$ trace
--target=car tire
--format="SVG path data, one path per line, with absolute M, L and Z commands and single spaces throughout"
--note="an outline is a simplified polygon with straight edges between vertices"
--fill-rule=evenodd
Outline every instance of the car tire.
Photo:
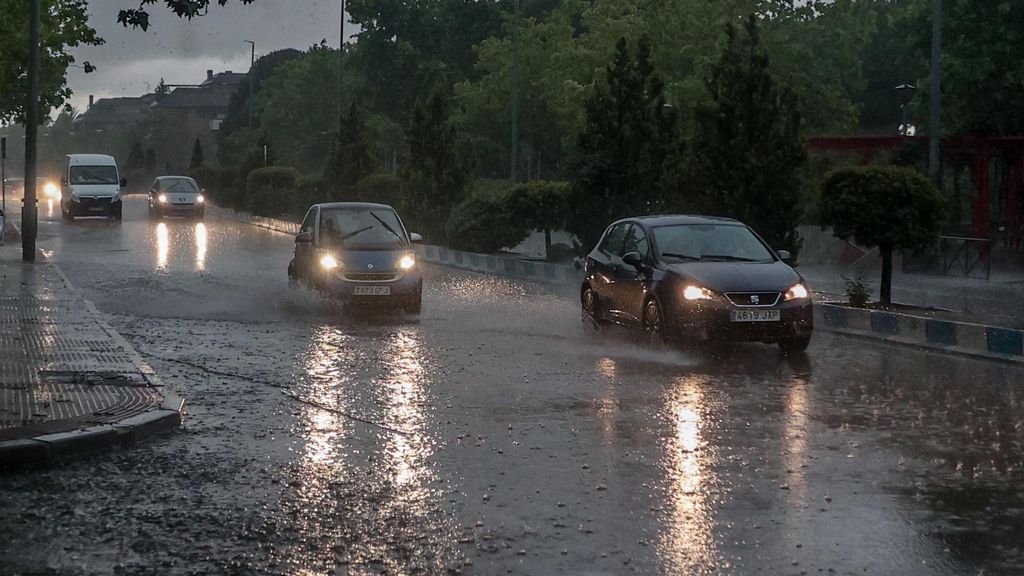
M 299 279 L 297 273 L 296 264 L 293 258 L 289 263 L 287 269 L 288 279 L 288 283 L 289 287 L 294 289 L 299 287 Z
M 657 299 L 651 297 L 644 306 L 642 327 L 644 331 L 648 344 L 659 347 L 663 346 L 669 343 L 668 333 L 666 327 L 666 320 L 662 309 Z
M 781 350 L 785 353 L 797 353 L 805 351 L 809 346 L 811 339 L 811 333 L 804 334 L 785 338 L 778 341 L 778 344 Z
M 410 314 L 417 315 L 421 314 L 422 308 L 422 289 L 419 290 L 415 296 L 408 301 L 404 307 L 405 311 Z
M 70 205 L 67 209 L 62 208 L 62 218 L 66 221 L 74 221 L 74 216 L 73 209 Z
M 597 294 L 591 286 L 586 286 L 581 293 L 581 314 L 584 324 L 590 329 L 594 331 L 599 331 L 607 326 L 608 322 L 600 317 L 600 312 Z
M 112 210 L 111 215 L 114 220 L 121 221 L 122 219 L 122 211 L 121 206 L 117 208 Z

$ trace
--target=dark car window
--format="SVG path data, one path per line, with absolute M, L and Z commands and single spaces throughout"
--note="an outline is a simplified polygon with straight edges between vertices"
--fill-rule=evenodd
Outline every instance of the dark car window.
M 69 172 L 69 180 L 70 184 L 75 185 L 105 184 L 118 184 L 116 167 L 112 166 L 88 166 L 80 165 L 78 166 L 71 166 Z
M 198 192 L 198 188 L 192 179 L 180 178 L 171 178 L 169 179 L 162 179 L 159 183 L 159 190 L 163 192 L 173 191 L 178 192 Z
M 678 258 L 708 260 L 772 261 L 774 257 L 759 239 L 746 226 L 730 224 L 683 224 L 654 227 L 653 232 L 659 251 L 667 258 Z
M 632 252 L 638 252 L 646 261 L 649 257 L 649 242 L 643 229 L 638 224 L 633 224 L 629 229 L 624 241 L 624 246 L 622 252 L 624 254 Z
M 336 248 L 374 250 L 398 249 L 407 246 L 404 230 L 394 209 L 384 208 L 349 208 L 326 208 L 321 210 L 320 227 L 321 246 Z
M 601 250 L 609 254 L 617 256 L 622 255 L 622 249 L 629 223 L 622 223 L 614 226 L 606 236 L 601 246 Z
M 310 208 L 301 224 L 300 233 L 308 233 L 312 234 L 314 232 L 315 220 L 316 208 Z

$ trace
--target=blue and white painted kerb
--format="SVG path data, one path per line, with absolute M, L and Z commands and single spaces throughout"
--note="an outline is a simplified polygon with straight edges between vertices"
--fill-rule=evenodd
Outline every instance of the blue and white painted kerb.
M 489 274 L 493 274 L 555 284 L 578 285 L 581 279 L 581 272 L 574 267 L 543 262 L 536 262 L 454 250 L 438 246 L 428 245 L 417 245 L 416 251 L 419 258 L 426 262 Z
M 944 320 L 875 310 L 858 309 L 826 303 L 815 306 L 820 316 L 819 326 L 829 330 L 865 335 L 933 348 L 946 349 L 972 354 L 1024 361 L 1024 331 L 1005 328 Z

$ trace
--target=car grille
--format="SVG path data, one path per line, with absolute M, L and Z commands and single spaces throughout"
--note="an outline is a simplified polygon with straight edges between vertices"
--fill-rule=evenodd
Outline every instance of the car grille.
M 782 294 L 778 292 L 752 292 L 750 293 L 727 293 L 725 294 L 731 303 L 737 306 L 748 307 L 766 307 L 775 306 Z
M 89 208 L 106 207 L 110 204 L 110 198 L 80 197 L 79 204 L 83 207 L 87 209 Z
M 397 273 L 347 273 L 343 275 L 345 279 L 350 281 L 365 282 L 381 282 L 392 281 L 396 279 L 398 275 Z

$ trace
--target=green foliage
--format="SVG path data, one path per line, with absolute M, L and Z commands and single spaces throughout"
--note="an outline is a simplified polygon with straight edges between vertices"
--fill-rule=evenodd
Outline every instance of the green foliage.
M 862 277 L 850 278 L 842 275 L 845 286 L 845 291 L 848 303 L 853 307 L 858 308 L 865 308 L 871 297 L 871 291 L 867 286 Z
M 296 185 L 292 200 L 292 205 L 290 210 L 293 215 L 300 216 L 304 215 L 310 206 L 314 204 L 331 201 L 332 200 L 330 192 L 331 188 L 328 182 L 320 175 L 304 175 L 299 178 Z
M 265 81 L 271 76 L 278 66 L 294 59 L 301 57 L 303 53 L 294 49 L 285 49 L 271 52 L 258 58 L 250 71 L 252 75 L 252 87 L 248 79 L 239 84 L 236 90 L 231 96 L 228 109 L 219 131 L 218 136 L 220 143 L 218 150 L 225 155 L 220 158 L 222 162 L 229 159 L 231 154 L 236 151 L 232 150 L 231 138 L 238 129 L 249 128 L 250 103 L 249 98 L 251 88 L 254 94 L 258 94 L 262 88 Z M 260 128 L 261 120 L 253 109 L 253 129 Z
M 570 212 L 571 188 L 567 182 L 556 182 L 532 181 L 514 187 L 505 193 L 504 200 L 508 206 L 507 211 L 512 218 L 522 223 L 530 230 L 560 230 L 566 225 L 566 215 Z
M 908 168 L 870 166 L 841 168 L 830 173 L 822 186 L 821 211 L 822 225 L 831 226 L 837 238 L 853 239 L 861 246 L 876 246 L 882 249 L 912 249 L 920 247 L 936 237 L 943 223 L 944 200 L 936 188 L 919 172 Z
M 189 163 L 189 169 L 192 170 L 204 166 L 204 152 L 200 140 L 197 138 L 194 143 Z
M 470 173 L 470 166 L 460 152 L 458 131 L 448 120 L 449 101 L 442 89 L 436 89 L 427 99 L 416 106 L 408 134 L 409 159 L 402 172 L 404 184 L 401 196 L 401 205 L 403 213 L 422 230 L 426 238 L 432 241 L 440 240 L 444 233 L 445 222 L 452 209 L 463 200 Z
M 151 147 L 147 149 L 145 159 L 145 164 L 144 164 L 146 171 L 151 173 L 155 171 L 157 164 L 156 151 Z
M 727 44 L 718 62 L 711 67 L 707 85 L 712 100 L 698 107 L 696 118 L 696 131 L 692 146 L 693 178 L 699 192 L 689 203 L 701 211 L 737 218 L 754 228 L 776 249 L 785 249 L 796 255 L 801 244 L 796 228 L 801 218 L 801 202 L 798 172 L 806 157 L 800 130 L 801 121 L 792 94 L 787 90 L 778 86 L 770 71 L 769 58 L 761 42 L 757 19 L 751 15 L 740 32 L 731 24 L 726 26 Z
M 340 199 L 354 199 L 356 183 L 374 172 L 376 167 L 367 134 L 367 127 L 354 101 L 342 121 L 342 129 L 336 133 L 329 146 L 324 168 L 324 179 L 331 185 L 334 197 Z
M 473 195 L 454 208 L 445 225 L 446 235 L 451 246 L 458 249 L 484 253 L 493 253 L 503 248 L 515 246 L 527 238 L 532 229 L 512 211 L 513 203 L 508 200 L 507 194 L 485 194 Z
M 145 168 L 146 159 L 140 142 L 136 141 L 131 145 L 131 150 L 123 167 L 126 172 L 133 172 Z
M 279 217 L 290 208 L 299 176 L 297 171 L 292 168 L 282 167 L 267 167 L 254 170 L 247 176 L 246 191 L 247 207 L 251 213 L 262 216 Z
M 87 2 L 81 0 L 41 0 L 40 15 L 40 118 L 44 122 L 51 110 L 64 104 L 72 93 L 66 82 L 67 68 L 76 61 L 70 52 L 78 46 L 103 44 L 102 40 L 88 24 Z M 25 101 L 28 90 L 27 66 L 28 62 L 29 6 L 22 0 L 0 0 L 0 71 L 0 124 L 23 122 Z
M 940 193 L 921 173 L 908 168 L 872 166 L 837 169 L 828 175 L 823 185 L 821 201 L 821 224 L 832 227 L 834 235 L 843 239 L 853 238 L 861 246 L 877 246 L 883 261 L 880 297 L 882 304 L 891 303 L 892 252 L 897 249 L 915 249 L 924 245 L 938 234 L 944 218 L 944 201 Z
M 357 183 L 355 187 L 355 199 L 359 201 L 379 203 L 395 206 L 399 204 L 402 186 L 402 180 L 395 175 L 384 173 L 377 173 L 368 176 Z
M 665 106 L 664 86 L 653 67 L 649 42 L 645 39 L 638 41 L 635 56 L 630 51 L 624 37 L 617 42 L 614 60 L 607 68 L 605 83 L 596 87 L 586 104 L 587 124 L 579 138 L 577 158 L 575 162 L 577 179 L 573 190 L 568 230 L 576 235 L 587 249 L 593 245 L 609 222 L 625 216 L 663 211 L 671 197 L 671 185 L 664 177 L 666 164 L 678 146 L 675 111 Z

